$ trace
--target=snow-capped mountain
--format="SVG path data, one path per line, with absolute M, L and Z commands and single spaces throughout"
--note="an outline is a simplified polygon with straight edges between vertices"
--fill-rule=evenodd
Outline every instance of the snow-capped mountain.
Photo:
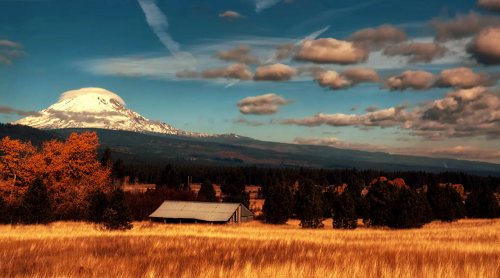
M 149 120 L 135 112 L 124 107 L 125 103 L 118 95 L 104 89 L 98 88 L 82 88 L 82 89 L 65 92 L 61 96 L 59 102 L 39 112 L 39 115 L 29 116 L 13 123 L 25 125 L 40 129 L 88 128 L 94 128 L 116 130 L 121 130 L 145 133 L 158 133 L 201 138 L 212 137 L 238 138 L 238 136 L 233 134 L 205 134 L 182 131 L 167 124 L 162 122 Z

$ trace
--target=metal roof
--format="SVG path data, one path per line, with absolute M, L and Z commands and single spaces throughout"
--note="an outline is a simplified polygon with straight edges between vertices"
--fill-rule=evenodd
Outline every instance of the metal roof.
M 239 203 L 226 203 L 204 202 L 174 201 L 164 201 L 162 205 L 148 217 L 155 218 L 191 219 L 195 219 L 205 221 L 211 221 L 215 222 L 222 221 L 228 221 L 229 219 L 241 204 Z M 242 211 L 247 210 L 242 204 Z

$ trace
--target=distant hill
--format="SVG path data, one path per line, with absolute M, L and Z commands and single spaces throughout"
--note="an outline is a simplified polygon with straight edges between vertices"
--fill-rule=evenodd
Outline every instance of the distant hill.
M 27 126 L 22 125 L 0 124 L 0 139 L 8 136 L 12 139 L 16 139 L 24 141 L 31 141 L 33 145 L 41 145 L 43 142 L 51 140 L 55 138 L 60 139 L 59 135 L 46 131 L 41 130 Z
M 460 171 L 475 174 L 500 176 L 500 165 L 496 164 L 452 159 L 443 159 L 389 154 L 380 152 L 371 152 L 341 149 L 322 146 L 299 145 L 259 141 L 248 138 L 233 139 L 227 138 L 197 138 L 170 135 L 148 134 L 126 131 L 98 129 L 70 129 L 42 130 L 20 125 L 0 124 L 0 137 L 9 136 L 14 139 L 31 140 L 33 144 L 40 145 L 44 142 L 54 138 L 65 139 L 73 132 L 96 131 L 100 141 L 99 154 L 107 147 L 112 148 L 115 158 L 121 158 L 130 163 L 148 163 L 152 164 L 167 163 L 192 163 L 208 165 L 234 166 L 253 165 L 264 167 L 323 168 L 335 169 L 342 168 L 372 169 L 386 171 L 409 171 L 407 170 L 434 172 L 449 171 Z
M 475 174 L 500 176 L 500 165 L 491 163 L 479 162 L 451 159 L 443 159 L 390 154 L 379 152 L 372 152 L 341 149 L 323 146 L 298 145 L 260 141 L 251 139 L 225 140 L 214 142 L 203 139 L 186 138 L 181 136 L 169 137 L 125 131 L 120 131 L 97 129 L 60 129 L 50 131 L 62 137 L 67 137 L 73 132 L 96 131 L 101 143 L 101 148 L 110 147 L 117 155 L 131 162 L 150 163 L 182 162 L 198 163 L 214 165 L 252 165 L 278 167 L 328 168 L 332 169 L 341 168 L 373 169 L 387 171 L 404 171 L 411 170 L 432 172 L 451 171 L 461 171 Z

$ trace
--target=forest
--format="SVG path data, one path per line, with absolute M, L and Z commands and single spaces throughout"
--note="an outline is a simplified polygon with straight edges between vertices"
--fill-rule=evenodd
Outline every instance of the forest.
M 95 133 L 86 132 L 80 134 L 74 133 L 64 141 L 55 138 L 36 146 L 30 142 L 6 137 L 0 141 L 0 220 L 4 223 L 49 223 L 55 220 L 87 221 L 100 224 L 110 229 L 126 229 L 131 227 L 131 221 L 143 221 L 165 200 L 186 200 L 235 202 L 249 206 L 249 194 L 244 190 L 247 185 L 260 185 L 259 195 L 265 199 L 261 219 L 270 224 L 284 224 L 291 218 L 299 219 L 302 228 L 321 228 L 324 219 L 332 217 L 334 228 L 356 228 L 361 217 L 365 226 L 386 227 L 397 229 L 418 228 L 434 220 L 447 222 L 465 218 L 500 218 L 500 206 L 495 194 L 499 191 L 500 178 L 493 176 L 480 176 L 457 172 L 430 173 L 413 171 L 399 172 L 386 172 L 371 170 L 341 169 L 313 169 L 246 167 L 218 167 L 199 165 L 152 165 L 127 163 L 121 159 L 114 159 L 112 151 L 108 148 L 98 157 L 99 139 Z M 156 184 L 155 188 L 140 192 L 123 192 L 122 186 L 129 183 Z M 198 194 L 191 190 L 190 183 L 203 183 Z M 220 185 L 222 196 L 216 196 L 214 185 Z

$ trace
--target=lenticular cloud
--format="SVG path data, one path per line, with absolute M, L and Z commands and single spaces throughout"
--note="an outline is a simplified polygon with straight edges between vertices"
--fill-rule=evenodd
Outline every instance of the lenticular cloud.
M 121 105 L 125 105 L 125 103 L 121 97 L 116 94 L 109 91 L 101 88 L 90 87 L 88 88 L 80 88 L 82 89 L 68 91 L 60 95 L 59 101 L 75 98 L 80 96 L 89 95 L 94 95 L 117 100 Z

